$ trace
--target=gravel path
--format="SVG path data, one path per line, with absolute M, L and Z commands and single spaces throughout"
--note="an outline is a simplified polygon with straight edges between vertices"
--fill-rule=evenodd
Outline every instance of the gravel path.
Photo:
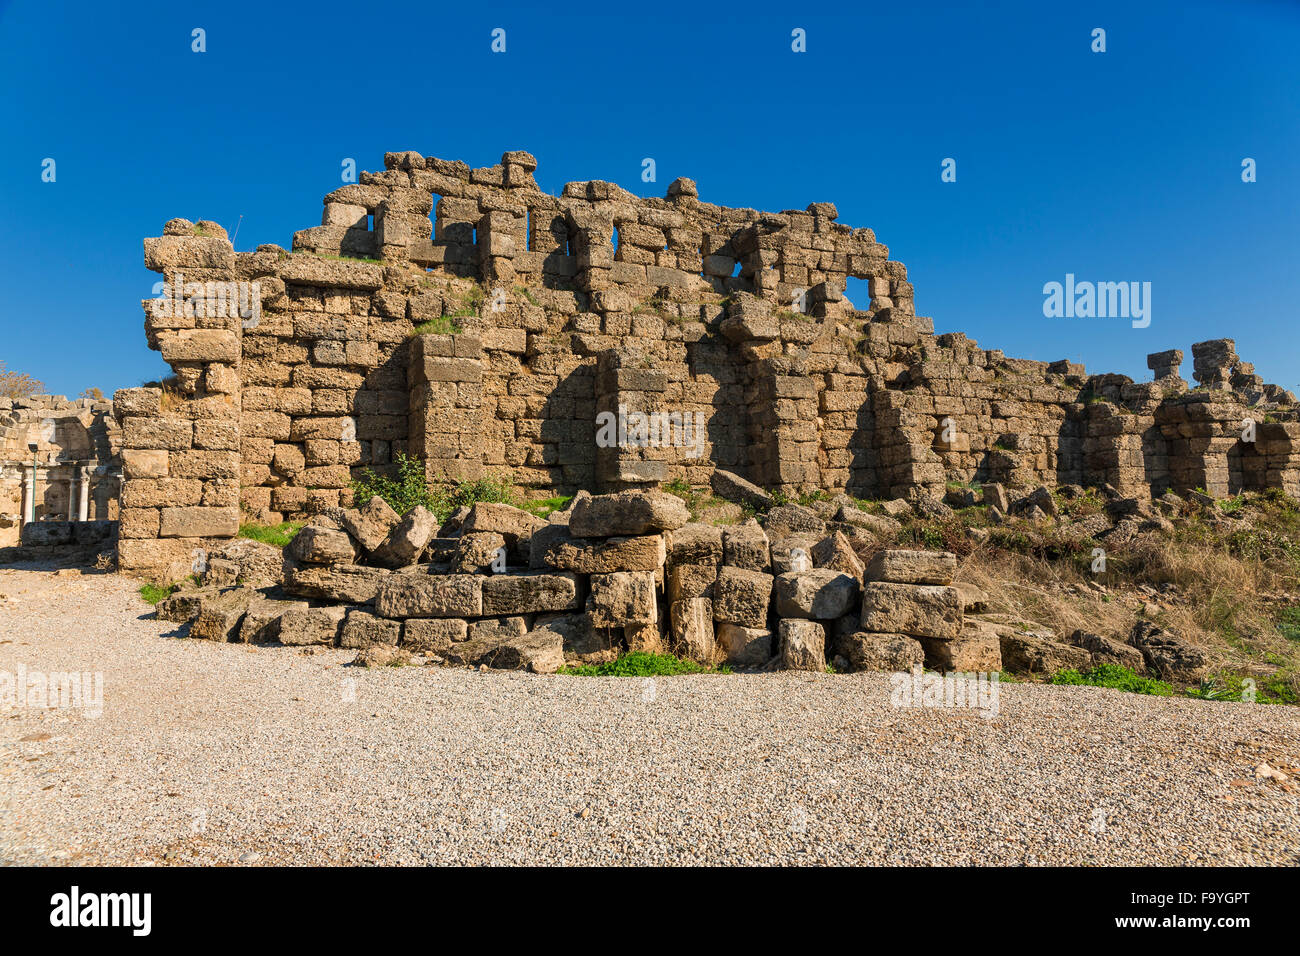
M 784 674 L 633 679 L 597 679 L 416 667 L 369 670 L 344 666 L 353 652 L 254 648 L 175 639 L 173 625 L 150 620 L 132 581 L 114 576 L 0 568 L 0 671 L 96 671 L 104 673 L 103 714 L 0 705 L 0 863 L 31 863 L 470 863 L 1295 864 L 1300 861 L 1300 785 L 1255 780 L 1255 765 L 1300 766 L 1300 711 L 1288 708 L 1151 698 L 1092 688 L 1002 685 L 999 717 L 987 721 L 971 710 L 891 708 L 885 675 Z

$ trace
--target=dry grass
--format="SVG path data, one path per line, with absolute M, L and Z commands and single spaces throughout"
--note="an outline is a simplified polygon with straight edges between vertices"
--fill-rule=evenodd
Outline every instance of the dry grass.
M 1012 623 L 1049 628 L 1063 638 L 1079 628 L 1124 642 L 1139 619 L 1150 620 L 1202 646 L 1212 657 L 1214 673 L 1228 675 L 1271 675 L 1300 697 L 1300 504 L 1276 494 L 1253 494 L 1226 501 L 1207 511 L 1189 506 L 1173 518 L 1173 528 L 1144 532 L 1128 543 L 1083 537 L 1054 521 L 1036 525 L 1018 521 L 999 527 L 989 525 L 984 508 L 968 508 L 942 519 L 908 520 L 894 541 L 881 541 L 859 552 L 865 561 L 881 546 L 944 548 L 959 555 L 958 580 L 975 585 L 989 594 L 989 609 Z M 1100 511 L 1100 502 L 1090 496 L 1064 505 L 1075 519 Z M 1092 573 L 1093 548 L 1100 546 L 1106 550 L 1106 571 Z

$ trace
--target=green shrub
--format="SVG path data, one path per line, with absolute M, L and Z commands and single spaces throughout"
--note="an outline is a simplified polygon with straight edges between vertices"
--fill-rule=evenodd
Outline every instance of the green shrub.
M 1123 666 L 1111 664 L 1102 664 L 1081 673 L 1073 668 L 1059 671 L 1051 678 L 1051 683 L 1059 685 L 1080 685 L 1104 687 L 1135 693 L 1159 696 L 1170 696 L 1173 692 L 1172 685 L 1163 681 L 1144 677 Z
M 515 504 L 516 499 L 508 479 L 487 477 L 450 484 L 426 480 L 423 462 L 399 452 L 395 457 L 395 475 L 385 474 L 368 469 L 351 483 L 355 502 L 360 505 L 377 495 L 382 498 L 400 515 L 404 515 L 417 506 L 423 506 L 443 522 L 456 508 L 480 502 Z
M 444 492 L 432 489 L 426 479 L 423 461 L 398 452 L 395 457 L 395 475 L 378 473 L 368 468 L 362 476 L 352 481 L 354 500 L 359 506 L 375 496 L 381 497 L 398 515 L 404 515 L 419 504 L 441 518 L 450 512 Z
M 657 654 L 637 651 L 629 653 L 612 662 L 596 665 L 574 665 L 561 668 L 558 673 L 579 676 L 647 677 L 720 672 L 689 660 L 669 654 Z

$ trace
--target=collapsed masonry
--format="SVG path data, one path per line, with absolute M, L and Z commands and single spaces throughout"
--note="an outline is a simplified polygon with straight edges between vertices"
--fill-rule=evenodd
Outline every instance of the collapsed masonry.
M 682 500 L 659 491 L 632 491 L 600 496 L 579 493 L 569 508 L 544 519 L 505 504 L 477 503 L 440 522 L 420 506 L 401 518 L 378 496 L 356 509 L 328 509 L 300 531 L 284 552 L 247 540 L 232 542 L 206 559 L 198 587 L 186 587 L 159 605 L 160 618 L 190 624 L 189 637 L 209 640 L 378 649 L 451 663 L 553 672 L 568 663 L 598 663 L 632 652 L 672 652 L 703 664 L 821 671 L 834 659 L 842 668 L 904 670 L 927 661 L 946 670 L 1000 671 L 999 635 L 984 624 L 963 617 L 972 592 L 951 585 L 957 562 L 951 553 L 883 549 L 865 567 L 843 534 L 800 505 L 774 507 L 764 528 L 754 521 L 726 528 L 690 522 Z
M 1138 497 L 1200 487 L 1214 495 L 1271 487 L 1300 494 L 1300 422 L 1293 394 L 1261 381 L 1225 339 L 1193 345 L 1196 389 L 1178 377 L 1180 351 L 1151 355 L 1154 382 L 1087 373 L 1079 364 L 1010 359 L 957 333 L 934 335 L 931 320 L 917 316 L 906 270 L 868 230 L 841 225 L 830 202 L 774 214 L 701 202 L 693 181 L 676 179 L 663 198 L 638 198 L 606 182 L 569 183 L 558 198 L 539 191 L 531 154 L 511 151 L 485 169 L 402 151 L 325 198 L 322 225 L 295 234 L 292 253 L 271 244 L 237 254 L 217 223 L 174 220 L 145 244 L 145 262 L 177 293 L 145 302 L 147 338 L 176 371 L 175 390 L 128 389 L 115 396 L 125 446 L 119 558 L 123 570 L 164 576 L 187 572 L 204 541 L 235 535 L 242 513 L 262 522 L 301 517 L 350 503 L 349 483 L 359 468 L 388 466 L 399 452 L 422 458 L 430 478 L 458 479 L 506 471 L 519 487 L 563 492 L 644 488 L 677 477 L 701 487 L 720 468 L 786 493 L 821 489 L 880 499 L 940 494 L 946 482 L 1105 485 Z M 598 443 L 600 414 L 665 415 L 666 441 Z M 867 280 L 871 300 L 860 309 L 843 294 L 850 278 Z M 704 422 L 702 439 L 682 431 L 698 415 Z
M 724 664 L 749 670 L 909 670 L 923 665 L 949 672 L 999 672 L 1005 666 L 1036 673 L 1111 663 L 1193 682 L 1209 667 L 1205 654 L 1175 635 L 1141 621 L 1127 644 L 1078 630 L 1065 641 L 988 615 L 987 594 L 954 578 L 959 563 L 953 553 L 879 547 L 879 536 L 893 536 L 910 505 L 895 499 L 878 514 L 863 511 L 846 495 L 807 506 L 775 505 L 758 521 L 722 527 L 692 522 L 680 498 L 654 490 L 576 496 L 568 508 L 543 518 L 503 503 L 476 503 L 441 521 L 420 506 L 400 517 L 378 496 L 355 508 L 329 508 L 312 518 L 284 550 L 244 538 L 226 542 L 205 556 L 197 578 L 158 605 L 159 618 L 189 625 L 188 637 L 213 641 L 361 649 L 366 663 L 428 662 L 552 672 L 567 664 L 604 663 L 630 652 L 670 652 L 709 666 Z M 1094 515 L 1082 532 L 1105 527 L 1110 536 L 1136 531 L 1143 503 L 1130 499 L 1113 501 L 1115 513 L 1126 515 L 1113 530 L 1106 515 Z M 1041 489 L 1024 497 L 1021 510 L 1054 501 Z M 985 496 L 1006 506 L 1005 489 L 989 484 Z
M 18 544 L 47 545 L 107 543 L 110 548 L 114 535 L 110 523 L 117 519 L 120 473 L 120 431 L 110 400 L 83 398 L 71 400 L 59 395 L 37 395 L 16 399 L 0 399 L 0 548 Z

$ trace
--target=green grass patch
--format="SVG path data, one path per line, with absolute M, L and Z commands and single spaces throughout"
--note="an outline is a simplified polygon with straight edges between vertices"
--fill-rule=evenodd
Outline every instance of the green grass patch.
M 178 584 L 162 585 L 151 583 L 145 583 L 139 587 L 139 593 L 142 599 L 151 605 L 155 605 L 175 593 L 179 588 Z
M 421 323 L 415 327 L 412 334 L 417 335 L 435 334 L 442 335 L 461 333 L 462 329 L 452 316 L 440 316 Z
M 1109 664 L 1102 664 L 1083 672 L 1072 669 L 1060 670 L 1051 678 L 1051 683 L 1059 685 L 1079 685 L 1105 687 L 1127 692 L 1160 696 L 1172 696 L 1173 686 L 1166 682 L 1141 676 L 1130 669 L 1119 665 Z
M 572 499 L 573 495 L 564 495 L 543 499 L 537 499 L 521 503 L 519 507 L 523 510 L 542 518 L 549 517 L 552 513 L 564 509 Z
M 561 668 L 557 673 L 579 676 L 646 677 L 709 673 L 727 673 L 726 667 L 719 669 L 709 668 L 687 659 L 680 658 L 670 654 L 657 654 L 637 651 L 629 653 L 613 661 L 596 665 L 572 665 Z
M 240 524 L 238 537 L 250 539 L 282 548 L 287 545 L 303 526 L 302 522 L 284 522 L 277 525 L 266 525 L 253 522 Z

